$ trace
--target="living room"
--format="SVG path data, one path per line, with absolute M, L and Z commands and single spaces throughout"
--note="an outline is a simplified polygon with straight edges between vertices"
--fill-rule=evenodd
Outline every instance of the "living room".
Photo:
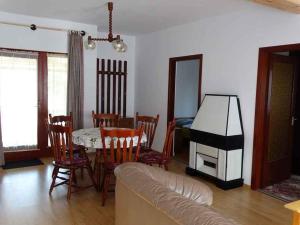
M 112 33 L 114 38 L 118 34 L 126 45 L 126 49 L 118 51 L 111 46 L 114 40 L 96 41 L 97 38 L 109 39 L 110 29 L 108 3 L 101 0 L 81 1 L 24 1 L 6 0 L 1 2 L 0 22 L 1 32 L 0 40 L 1 56 L 23 54 L 27 51 L 36 53 L 37 61 L 44 55 L 40 52 L 46 52 L 48 57 L 59 54 L 70 54 L 69 43 L 70 31 L 85 32 L 80 34 L 83 43 L 82 58 L 83 62 L 82 105 L 82 128 L 93 128 L 92 111 L 102 112 L 102 100 L 105 107 L 108 103 L 107 96 L 111 93 L 110 101 L 113 102 L 113 88 L 102 95 L 101 89 L 107 88 L 107 83 L 102 87 L 97 75 L 107 70 L 109 59 L 112 74 L 115 60 L 126 64 L 126 91 L 118 100 L 119 92 L 124 91 L 124 87 L 120 88 L 115 97 L 123 107 L 120 112 L 124 124 L 133 123 L 137 111 L 141 115 L 159 116 L 152 147 L 160 152 L 163 150 L 168 124 L 172 119 L 169 113 L 170 89 L 170 60 L 179 57 L 202 55 L 200 97 L 201 103 L 206 94 L 238 96 L 242 118 L 243 144 L 242 173 L 243 186 L 224 191 L 200 176 L 191 177 L 199 183 L 205 183 L 212 190 L 213 202 L 212 208 L 226 218 L 232 219 L 241 224 L 292 224 L 292 212 L 283 206 L 290 201 L 283 201 L 263 191 L 257 191 L 264 187 L 264 168 L 258 162 L 266 160 L 260 153 L 266 143 L 262 143 L 267 137 L 265 132 L 260 132 L 266 125 L 265 110 L 268 98 L 267 81 L 262 74 L 269 74 L 267 61 L 264 55 L 282 52 L 296 52 L 300 50 L 299 40 L 300 32 L 297 28 L 300 24 L 298 8 L 300 3 L 296 1 L 281 0 L 275 1 L 222 0 L 214 1 L 203 0 L 177 1 L 134 1 L 130 0 L 114 1 L 112 17 Z M 51 154 L 38 152 L 39 157 L 44 165 L 14 169 L 0 169 L 0 203 L 1 207 L 0 224 L 115 224 L 115 199 L 114 192 L 108 192 L 104 208 L 101 203 L 101 191 L 90 188 L 85 191 L 72 194 L 72 198 L 67 201 L 67 187 L 55 187 L 50 198 L 48 194 L 51 183 L 51 175 L 53 168 Z M 28 159 L 32 156 L 30 151 L 8 150 L 1 146 L 0 156 L 5 158 L 5 162 Z M 15 121 L 16 117 L 5 116 L 18 111 L 18 118 L 22 115 L 22 105 L 16 104 L 12 110 L 5 114 L 5 103 L 1 102 L 1 119 L 3 142 L 5 142 L 6 128 L 4 120 Z M 186 167 L 190 165 L 174 160 L 170 160 L 169 171 L 189 177 L 185 172 Z M 17 129 L 14 124 L 11 132 L 23 131 L 16 135 L 22 136 L 32 123 L 27 117 L 17 120 Z M 45 119 L 51 111 L 49 107 L 47 111 L 40 110 L 41 118 L 31 117 L 36 121 L 34 131 L 38 134 L 37 123 L 43 127 Z M 46 147 L 48 139 L 44 126 L 43 142 Z M 94 164 L 95 151 L 90 150 L 89 154 Z M 88 175 L 84 173 L 84 182 L 89 182 Z M 4 93 L 1 99 L 11 99 Z M 22 126 L 22 120 L 30 121 L 26 124 Z M 106 69 L 102 70 L 102 58 Z M 80 171 L 76 171 L 78 179 L 80 179 Z M 131 212 L 121 208 L 125 214 Z M 138 206 L 134 209 L 138 215 Z M 297 124 L 297 117 L 292 120 Z

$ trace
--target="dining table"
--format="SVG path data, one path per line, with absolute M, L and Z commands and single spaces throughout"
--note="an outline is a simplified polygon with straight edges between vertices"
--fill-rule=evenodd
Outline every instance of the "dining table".
M 102 139 L 101 137 L 100 128 L 85 128 L 87 129 L 82 129 L 76 130 L 72 132 L 72 142 L 76 145 L 84 146 L 87 150 L 91 148 L 96 150 L 95 165 L 96 166 L 100 168 L 101 166 L 99 165 L 101 161 L 101 154 L 103 147 Z M 100 190 L 101 182 L 101 173 L 100 169 L 94 168 L 95 174 L 96 183 L 98 187 L 99 191 Z M 105 137 L 105 145 L 108 150 L 110 147 L 110 143 L 111 141 L 109 137 Z M 147 142 L 147 136 L 144 131 L 141 140 L 141 144 Z M 127 130 L 131 128 L 110 127 L 106 127 L 104 128 L 108 130 L 119 129 L 123 129 Z M 138 136 L 133 137 L 133 147 L 136 147 L 138 142 Z M 122 139 L 119 140 L 122 142 Z

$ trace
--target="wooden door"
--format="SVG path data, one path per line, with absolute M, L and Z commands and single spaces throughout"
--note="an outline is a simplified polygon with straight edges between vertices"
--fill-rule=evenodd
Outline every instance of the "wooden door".
M 293 121 L 294 129 L 294 137 L 293 144 L 292 163 L 292 174 L 300 175 L 300 138 L 296 138 L 299 137 L 300 137 L 300 125 L 299 121 L 300 117 L 300 87 L 300 80 L 298 75 L 296 81 L 297 87 L 296 91 L 295 89 L 296 97 L 295 109 Z M 298 61 L 300 61 L 300 57 L 298 57 Z
M 289 178 L 291 174 L 293 138 L 293 120 L 295 104 L 295 83 L 297 71 L 297 59 L 289 56 L 273 55 L 270 57 L 269 72 L 269 82 L 268 105 L 268 115 L 267 126 L 268 134 L 266 138 L 267 150 L 264 158 L 263 177 L 263 186 L 267 186 Z

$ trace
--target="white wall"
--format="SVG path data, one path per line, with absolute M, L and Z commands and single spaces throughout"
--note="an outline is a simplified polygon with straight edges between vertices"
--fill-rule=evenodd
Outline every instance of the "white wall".
M 168 76 L 168 61 L 170 57 L 198 54 L 203 54 L 203 72 L 202 89 L 203 93 L 237 94 L 240 98 L 245 134 L 244 178 L 246 183 L 250 184 L 251 178 L 254 121 L 258 54 L 259 47 L 296 43 L 300 43 L 300 15 L 296 15 L 250 3 L 249 7 L 242 11 L 217 17 L 213 17 L 200 21 L 137 37 L 136 47 L 137 51 L 136 58 L 136 110 L 146 114 L 161 114 L 154 145 L 157 149 L 161 149 L 166 131 Z
M 174 113 L 175 117 L 193 117 L 196 115 L 198 107 L 198 93 L 199 71 L 199 60 L 189 60 L 187 61 L 180 61 L 176 63 L 175 86 L 175 100 Z
M 9 25 L 4 25 L 0 24 L 0 48 L 9 48 L 30 50 L 54 52 L 67 53 L 68 49 L 68 36 L 67 32 L 43 30 L 42 29 L 33 31 L 28 28 Z M 68 21 L 50 19 L 13 14 L 2 12 L 0 12 L 0 21 L 27 24 L 35 24 L 39 26 L 44 26 L 56 28 L 79 30 L 84 30 L 89 34 L 95 36 L 97 33 L 97 27 L 94 25 L 81 24 Z M 84 50 L 84 91 L 85 89 L 84 98 L 84 123 L 86 127 L 92 126 L 90 115 L 91 117 L 90 105 L 91 97 L 95 99 L 93 92 L 96 89 L 91 89 L 91 79 L 95 77 L 97 50 L 91 51 Z M 85 38 L 87 38 L 86 34 Z
M 121 37 L 127 45 L 128 49 L 125 53 L 119 53 L 115 50 L 113 48 L 111 44 L 107 42 L 97 42 L 98 48 L 98 53 L 97 51 L 98 58 L 103 59 L 101 58 L 107 59 L 127 61 L 127 70 L 128 74 L 127 81 L 127 117 L 132 117 L 135 113 L 134 108 L 134 103 L 135 97 L 134 93 L 135 87 L 135 37 L 121 34 Z M 92 107 L 91 110 L 95 110 L 96 106 L 96 102 L 95 98 L 96 94 L 96 74 L 89 82 L 94 86 L 90 88 L 94 91 L 92 96 L 90 96 L 93 101 L 91 104 Z M 99 33 L 98 36 L 101 37 L 106 37 L 108 33 Z
M 84 49 L 84 127 L 92 127 L 91 111 L 95 110 L 96 102 L 96 58 L 107 58 L 128 61 L 127 112 L 128 116 L 134 116 L 134 100 L 135 78 L 135 36 L 121 35 L 128 47 L 128 51 L 125 53 L 117 53 L 112 47 L 110 43 L 104 42 L 98 42 L 96 50 L 88 50 Z M 67 32 L 43 30 L 42 29 L 33 31 L 28 28 L 9 25 L 4 25 L 0 24 L 0 48 L 9 48 L 30 50 L 54 52 L 67 53 L 68 49 L 68 37 Z M 87 36 L 90 35 L 94 37 L 107 35 L 106 33 L 98 34 L 96 25 L 91 25 L 76 23 L 68 21 L 43 18 L 0 12 L 0 21 L 15 23 L 30 24 L 34 24 L 41 26 L 74 30 L 83 30 L 87 32 L 87 34 L 84 38 L 86 41 Z

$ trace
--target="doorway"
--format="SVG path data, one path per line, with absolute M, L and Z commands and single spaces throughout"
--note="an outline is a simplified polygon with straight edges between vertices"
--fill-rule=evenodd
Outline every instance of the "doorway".
M 201 98 L 201 87 L 202 65 L 202 55 L 192 55 L 188 56 L 170 58 L 169 63 L 169 73 L 168 104 L 168 122 L 174 119 L 176 120 L 176 124 L 173 151 L 174 158 L 184 163 L 188 164 L 189 158 L 189 129 L 200 106 Z
M 257 85 L 256 108 L 254 140 L 253 165 L 252 174 L 252 189 L 260 189 L 274 192 L 275 188 L 280 189 L 280 185 L 284 185 L 284 189 L 288 188 L 289 183 L 293 182 L 300 183 L 300 168 L 299 163 L 300 157 L 299 132 L 299 126 L 298 122 L 300 105 L 300 45 L 290 45 L 262 48 L 259 50 L 259 63 Z

